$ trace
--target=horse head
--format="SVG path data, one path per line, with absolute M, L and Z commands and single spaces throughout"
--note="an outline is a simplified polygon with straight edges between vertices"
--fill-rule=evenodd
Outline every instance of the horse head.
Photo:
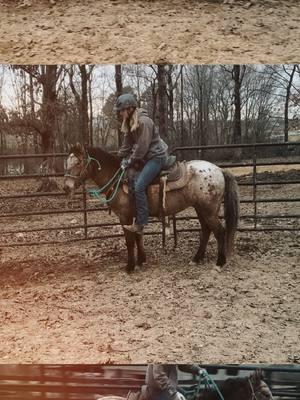
M 249 384 L 251 392 L 251 400 L 273 400 L 272 392 L 271 391 L 267 384 L 264 382 L 263 377 L 264 379 L 263 372 L 260 370 L 256 370 L 248 379 Z
M 64 190 L 69 197 L 73 197 L 75 190 L 82 185 L 85 180 L 91 177 L 93 168 L 93 163 L 90 161 L 96 161 L 97 167 L 100 171 L 101 166 L 98 160 L 90 157 L 87 151 L 82 144 L 78 143 L 71 147 L 66 163 L 66 168 L 64 178 Z
M 220 384 L 219 388 L 224 400 L 273 400 L 273 397 L 271 391 L 268 386 L 263 380 L 263 374 L 261 370 L 257 370 L 248 377 L 238 378 L 231 378 L 227 379 L 222 383 Z M 205 389 L 202 393 L 200 392 L 197 400 L 220 400 L 219 394 L 217 392 L 210 389 Z

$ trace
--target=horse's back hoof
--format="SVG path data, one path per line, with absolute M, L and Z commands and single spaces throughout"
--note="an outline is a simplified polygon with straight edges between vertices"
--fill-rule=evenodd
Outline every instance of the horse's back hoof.
M 193 260 L 191 260 L 188 265 L 191 266 L 196 266 L 200 263 Z

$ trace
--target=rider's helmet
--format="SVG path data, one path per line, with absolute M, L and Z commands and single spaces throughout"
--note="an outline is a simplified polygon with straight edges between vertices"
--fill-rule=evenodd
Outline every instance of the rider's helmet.
M 119 96 L 117 99 L 115 107 L 116 111 L 121 111 L 130 107 L 132 107 L 136 108 L 137 106 L 137 102 L 135 98 L 132 94 L 128 93 L 129 94 L 124 94 Z

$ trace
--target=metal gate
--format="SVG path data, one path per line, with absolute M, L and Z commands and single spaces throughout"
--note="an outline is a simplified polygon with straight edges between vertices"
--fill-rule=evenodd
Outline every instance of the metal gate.
M 0 176 L 0 214 L 1 232 L 0 247 L 7 246 L 15 246 L 51 244 L 88 240 L 116 238 L 123 236 L 122 230 L 116 218 L 108 215 L 109 211 L 108 207 L 101 206 L 87 196 L 85 189 L 78 192 L 76 197 L 77 207 L 71 209 L 65 205 L 65 195 L 61 189 L 49 192 L 38 192 L 29 188 L 32 182 L 39 182 L 46 177 L 53 177 L 61 184 L 63 177 L 63 170 L 56 173 L 44 175 L 41 171 L 34 173 L 26 173 L 21 169 L 16 172 L 8 170 Z M 299 207 L 300 197 L 299 192 L 300 178 L 299 157 L 286 156 L 282 159 L 268 161 L 260 158 L 259 152 L 262 148 L 281 147 L 287 154 L 290 149 L 299 149 L 300 142 L 288 143 L 263 143 L 231 145 L 178 147 L 173 149 L 174 154 L 183 154 L 188 151 L 218 151 L 226 149 L 248 151 L 247 161 L 237 162 L 215 163 L 224 168 L 229 168 L 233 170 L 243 167 L 249 168 L 246 176 L 237 179 L 241 190 L 241 205 L 248 207 L 248 211 L 241 213 L 240 231 L 299 231 Z M 182 232 L 198 231 L 200 227 L 186 225 L 197 218 L 193 214 L 185 215 L 172 216 L 173 236 L 176 247 L 178 234 Z M 0 170 L 4 169 L 4 163 L 29 160 L 33 161 L 48 158 L 60 159 L 66 157 L 65 153 L 58 154 L 31 154 L 9 155 L 0 156 Z M 276 174 L 270 174 L 271 178 L 261 179 L 259 169 L 263 167 L 274 168 L 278 166 L 293 166 L 294 173 L 291 178 L 286 174 L 281 174 L 283 178 L 276 178 Z M 155 228 L 145 234 L 152 235 L 161 235 L 163 246 L 166 241 L 165 222 L 159 228 L 157 220 L 151 219 L 151 224 Z M 269 187 L 285 187 L 284 196 L 260 196 L 259 191 Z M 270 204 L 276 204 L 281 207 L 281 212 L 270 213 L 260 211 L 259 207 Z M 247 194 L 243 194 L 244 187 L 250 189 Z M 61 224 L 63 218 L 67 219 L 66 224 Z M 180 227 L 181 221 L 185 223 L 185 227 Z M 38 207 L 38 203 L 44 203 L 43 207 Z M 99 219 L 106 219 L 100 224 Z M 285 207 L 290 207 L 286 212 Z

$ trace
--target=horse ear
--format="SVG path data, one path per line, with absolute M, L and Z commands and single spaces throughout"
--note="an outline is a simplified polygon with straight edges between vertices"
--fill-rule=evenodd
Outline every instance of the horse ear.
M 83 153 L 84 152 L 84 148 L 82 144 L 78 142 L 77 142 L 75 146 L 78 151 L 78 152 Z
M 75 154 L 77 156 L 82 156 L 84 153 L 84 148 L 82 144 L 78 142 L 76 144 L 71 146 L 70 151 L 71 152 Z
M 251 374 L 250 378 L 252 383 L 254 387 L 258 386 L 263 378 L 263 371 L 260 369 L 256 370 L 255 371 L 253 374 Z

